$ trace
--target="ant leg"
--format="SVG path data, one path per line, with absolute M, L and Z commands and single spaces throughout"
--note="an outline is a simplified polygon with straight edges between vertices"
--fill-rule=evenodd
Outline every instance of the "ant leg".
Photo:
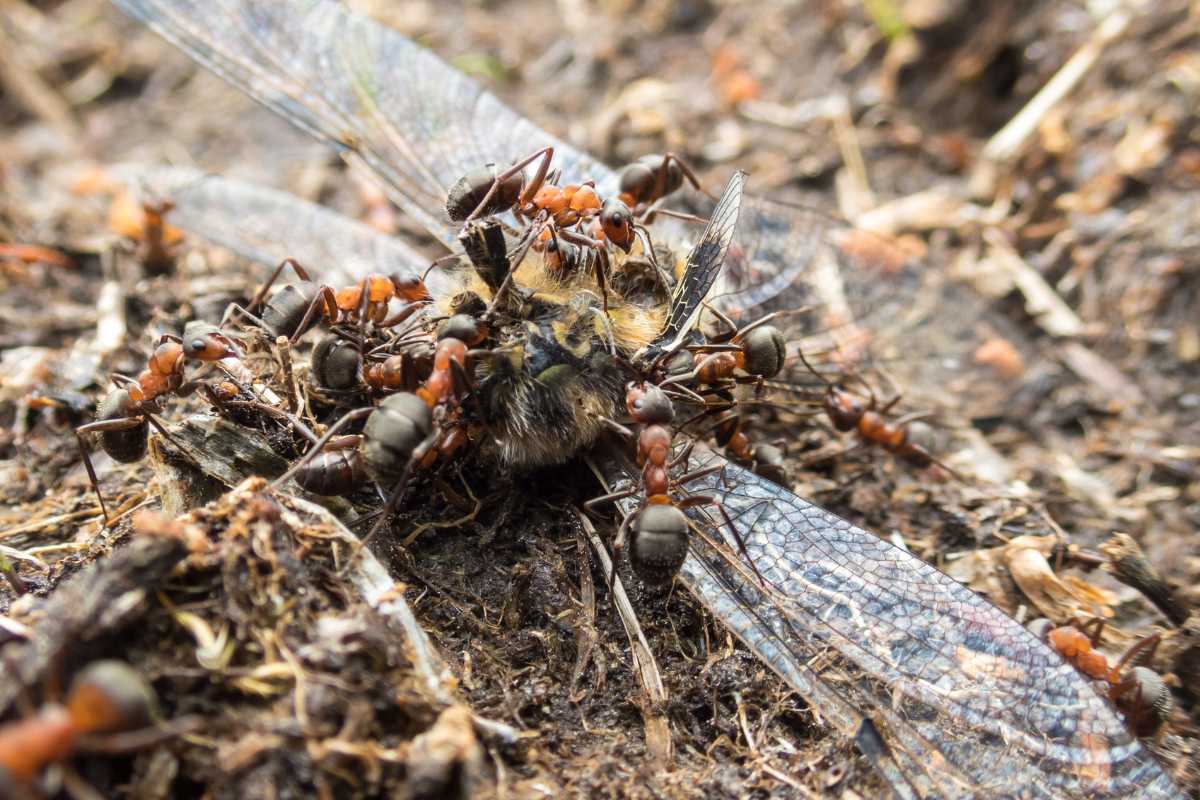
M 258 316 L 252 313 L 246 308 L 235 302 L 231 302 L 227 307 L 220 324 L 222 327 L 232 321 L 248 320 L 257 326 L 265 330 L 267 329 L 266 323 Z
M 644 225 L 635 222 L 633 226 L 635 235 L 641 242 L 648 261 L 653 268 L 660 286 L 666 291 L 671 291 L 670 279 L 668 274 L 659 263 L 653 245 L 652 239 L 649 231 Z
M 390 317 L 385 317 L 377 323 L 377 327 L 387 329 L 394 327 L 407 320 L 417 311 L 425 305 L 419 301 L 405 304 L 398 312 Z
M 283 374 L 286 397 L 287 411 L 292 412 L 296 411 L 298 391 L 293 369 L 292 350 L 290 342 L 286 337 L 280 336 L 275 340 Z
M 298 460 L 283 474 L 271 483 L 271 489 L 278 489 L 301 468 L 311 461 L 334 436 L 351 422 L 362 418 L 374 411 L 374 407 L 365 407 L 348 412 L 330 427 L 308 452 Z
M 795 309 L 785 309 L 772 312 L 756 319 L 737 331 L 735 338 L 741 340 L 748 333 L 761 326 L 765 325 L 782 316 L 789 314 L 807 313 L 810 309 L 808 306 Z M 706 305 L 712 313 L 721 313 L 716 309 L 711 307 Z
M 724 470 L 724 465 L 719 464 L 698 469 L 680 476 L 675 482 L 680 485 L 694 481 L 707 476 Z
M 625 515 L 614 539 L 611 546 L 611 562 L 609 574 L 607 578 L 607 584 L 610 591 L 615 584 L 617 573 L 617 567 L 622 554 L 628 543 L 628 533 L 633 520 L 640 513 L 640 509 Z
M 82 457 L 89 480 L 99 502 L 101 508 L 104 521 L 103 528 L 107 529 L 110 523 L 110 519 L 107 510 L 98 482 L 98 480 L 85 443 L 77 430 L 76 437 L 80 454 Z
M 509 294 L 518 268 L 533 245 L 541 228 L 551 225 L 549 219 L 543 218 L 530 224 L 529 230 L 533 231 L 536 225 L 537 229 L 530 235 L 524 238 L 514 251 L 518 257 L 510 259 L 511 268 L 495 292 L 491 301 L 481 318 L 483 322 L 490 323 L 495 314 L 496 310 Z
M 74 429 L 76 434 L 127 430 L 136 427 L 141 424 L 144 419 L 140 416 L 132 416 L 99 420 L 79 426 Z
M 360 287 L 360 294 L 359 307 L 357 311 L 358 318 L 357 323 L 358 340 L 357 344 L 361 361 L 364 356 L 364 347 L 366 335 L 365 331 L 366 319 L 370 307 L 369 294 L 369 284 L 367 278 L 363 278 Z
M 1086 622 L 1081 622 L 1077 618 L 1073 618 L 1068 624 L 1072 625 L 1087 636 L 1093 648 L 1099 646 L 1103 630 L 1105 626 L 1105 621 L 1099 617 L 1094 617 Z
M 560 234 L 563 239 L 574 244 L 587 247 L 594 251 L 598 257 L 595 265 L 596 279 L 601 296 L 604 314 L 608 314 L 607 276 L 611 270 L 606 248 L 603 242 L 593 238 L 573 231 L 561 230 Z
M 518 206 L 522 207 L 526 205 L 541 187 L 547 175 L 554 151 L 553 146 L 547 146 L 516 163 L 494 177 L 488 191 L 478 205 L 466 218 L 463 222 L 469 222 L 477 217 L 488 204 L 495 195 L 502 183 L 520 172 L 527 166 L 540 158 L 541 162 L 532 181 L 526 185 L 518 199 Z
M 362 538 L 358 546 L 359 550 L 366 547 L 384 526 L 394 510 L 416 467 L 440 437 L 441 431 L 435 428 L 414 450 L 405 466 L 400 478 L 393 487 L 382 509 L 378 518 L 366 535 Z
M 716 317 L 718 321 L 727 328 L 727 332 L 723 332 L 707 339 L 708 343 L 724 343 L 732 340 L 742 333 L 732 319 L 718 309 L 706 302 L 702 303 L 704 309 Z
M 1126 666 L 1151 663 L 1161 639 L 1160 634 L 1154 634 L 1140 640 L 1129 647 L 1110 672 L 1110 682 L 1115 684 Z
M 670 460 L 668 464 L 668 469 L 675 469 L 681 464 L 686 464 L 694 449 L 695 445 L 695 440 L 688 440 L 679 454 Z
M 707 409 L 708 403 L 704 397 L 690 388 L 675 381 L 682 379 L 686 380 L 688 376 L 678 376 L 675 378 L 669 379 L 659 384 L 659 388 L 663 389 L 666 394 L 674 400 L 686 400 L 705 407 L 705 411 L 700 413 L 696 418 L 707 413 Z M 668 386 L 673 387 L 672 391 L 667 389 Z
M 656 202 L 651 206 L 640 216 L 647 221 L 652 221 L 652 215 L 656 214 L 660 214 L 664 216 L 678 219 L 689 223 L 706 225 L 709 221 L 708 219 L 691 214 L 674 210 L 659 207 L 661 200 Z
M 588 500 L 584 504 L 584 509 L 590 512 L 594 512 L 598 506 L 634 496 L 640 490 L 637 488 L 632 488 L 612 493 Z
M 338 310 L 334 293 L 328 286 L 322 286 L 318 291 L 317 295 L 313 298 L 299 324 L 289 340 L 290 344 L 295 344 L 306 331 L 318 309 L 323 303 L 332 325 L 338 316 Z
M 524 206 L 529 204 L 546 179 L 554 153 L 553 146 L 549 146 L 540 151 L 535 153 L 526 160 L 526 164 L 531 163 L 541 155 L 541 160 L 533 178 L 525 188 L 520 197 L 520 205 Z
M 800 360 L 812 375 L 822 382 L 828 390 L 833 391 L 834 385 L 825 376 L 813 367 L 805 356 L 803 347 L 797 348 L 797 354 Z
M 595 419 L 615 433 L 627 439 L 632 439 L 635 435 L 629 428 L 607 417 L 600 416 Z
M 470 375 L 467 371 L 465 366 L 455 361 L 450 361 L 450 368 L 452 391 L 459 403 L 473 388 L 473 384 Z
M 710 496 L 689 496 L 678 504 L 681 509 L 704 505 L 715 507 L 723 518 L 724 522 L 729 529 L 739 552 L 744 562 L 749 565 L 751 570 L 758 579 L 761 586 L 765 591 L 768 587 L 767 582 L 758 569 L 746 546 L 745 541 L 725 507 L 717 498 Z
M 182 444 L 176 440 L 156 418 L 150 413 L 145 414 L 146 419 L 158 432 L 161 436 L 182 452 L 184 448 Z

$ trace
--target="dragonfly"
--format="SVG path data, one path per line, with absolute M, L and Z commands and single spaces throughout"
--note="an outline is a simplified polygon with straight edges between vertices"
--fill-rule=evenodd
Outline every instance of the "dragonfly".
M 733 518 L 740 540 L 718 523 L 698 525 L 679 575 L 683 584 L 734 636 L 870 757 L 896 797 L 1076 796 L 1165 798 L 1179 795 L 1165 771 L 1125 728 L 1117 713 L 1069 666 L 1017 622 L 926 562 L 702 447 L 696 447 L 686 467 L 701 474 L 686 488 L 718 499 Z M 331 0 L 112 0 L 117 7 L 140 20 L 211 70 L 336 151 L 347 163 L 376 177 L 392 201 L 449 250 L 456 250 L 459 227 L 444 212 L 447 193 L 458 179 L 487 163 L 506 164 L 550 146 L 563 182 L 594 181 L 599 194 L 616 194 L 620 174 L 599 160 L 553 136 L 431 53 L 396 32 Z M 911 313 L 926 276 L 912 263 L 859 246 L 854 228 L 814 210 L 747 195 L 728 257 L 707 302 L 734 320 L 747 320 L 776 309 L 816 307 L 828 314 L 822 323 L 795 321 L 788 348 L 809 346 L 818 327 L 856 337 L 878 354 L 887 344 L 849 321 L 847 295 L 879 315 Z M 401 241 L 282 192 L 181 169 L 150 169 L 136 174 L 176 205 L 172 223 L 256 260 L 272 264 L 287 256 L 323 266 L 331 283 L 373 272 L 421 274 L 429 261 Z M 938 340 L 978 342 L 986 335 L 972 320 L 939 320 L 943 333 L 957 326 L 969 335 Z M 929 366 L 951 374 L 970 360 L 970 350 L 959 347 Z M 684 223 L 662 220 L 653 229 L 658 240 L 689 235 Z M 608 477 L 615 488 L 632 478 L 614 463 Z

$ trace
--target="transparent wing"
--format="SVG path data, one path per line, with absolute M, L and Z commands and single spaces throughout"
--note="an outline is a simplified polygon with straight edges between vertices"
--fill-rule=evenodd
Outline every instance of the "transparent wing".
M 603 193 L 615 189 L 616 173 L 591 157 L 553 137 L 425 49 L 391 29 L 349 11 L 334 0 L 112 0 L 119 7 L 148 25 L 201 63 L 378 177 L 396 203 L 452 250 L 457 228 L 444 215 L 447 189 L 461 176 L 486 162 L 510 162 L 546 146 L 555 146 L 555 164 L 568 182 L 592 178 Z M 1013 369 L 999 374 L 987 364 L 977 370 L 979 348 L 995 343 L 1026 354 L 1032 349 L 1016 332 L 1002 333 L 1003 322 L 968 291 L 954 286 L 862 232 L 820 211 L 750 196 L 743 198 L 739 227 L 722 275 L 709 295 L 717 307 L 738 319 L 775 309 L 812 308 L 814 313 L 791 318 L 792 362 L 801 346 L 810 354 L 837 354 L 827 359 L 832 374 L 869 365 L 896 365 L 890 374 L 918 408 L 960 406 L 961 416 L 989 416 L 1005 405 L 1015 384 Z M 662 217 L 653 228 L 654 240 L 684 251 L 700 230 Z M 937 310 L 936 325 L 924 319 Z
M 600 187 L 615 185 L 615 175 L 605 166 L 543 131 L 436 56 L 391 29 L 346 9 L 336 0 L 113 0 L 115 5 L 140 20 L 211 70 L 314 136 L 337 148 L 345 159 L 364 167 L 382 181 L 392 200 L 453 250 L 457 228 L 444 215 L 445 194 L 457 179 L 488 162 L 509 163 L 544 146 L 555 146 L 555 164 L 568 180 L 594 179 Z
M 689 252 L 683 274 L 670 299 L 668 315 L 661 332 L 649 346 L 649 350 L 659 350 L 671 346 L 692 327 L 706 297 L 721 271 L 737 227 L 746 173 L 737 170 L 729 180 L 701 235 Z
M 681 573 L 685 585 L 747 646 L 825 714 L 828 685 L 881 731 L 910 783 L 921 793 L 942 796 L 1010 796 L 1018 786 L 1023 797 L 1178 797 L 1178 792 L 1158 764 L 1128 733 L 1117 715 L 1084 678 L 1015 621 L 963 585 L 901 549 L 805 501 L 773 483 L 697 448 L 688 469 L 721 464 L 723 471 L 691 482 L 687 491 L 717 498 L 732 517 L 752 564 L 745 561 L 730 533 L 704 518 Z M 834 724 L 846 731 L 858 719 L 835 706 Z
M 904 248 L 895 240 L 865 231 L 819 209 L 783 203 L 748 195 L 743 202 L 737 231 L 721 276 L 709 295 L 709 303 L 735 320 L 748 321 L 773 311 L 795 312 L 777 319 L 789 342 L 790 379 L 815 381 L 800 358 L 800 353 L 830 381 L 853 373 L 875 383 L 885 380 L 903 391 L 911 407 L 942 412 L 959 419 L 993 416 L 1007 410 L 1014 391 L 1034 368 L 1055 369 L 1041 362 L 1034 342 L 978 294 Z M 656 240 L 687 237 L 686 225 L 666 220 Z M 889 386 L 878 387 L 886 400 Z M 695 210 L 702 215 L 706 206 L 701 202 Z
M 288 256 L 298 261 L 317 279 L 333 285 L 351 284 L 370 273 L 396 274 L 406 277 L 425 277 L 426 285 L 435 296 L 441 293 L 444 274 L 428 270 L 430 260 L 397 238 L 388 236 L 331 209 L 302 200 L 290 194 L 250 183 L 179 167 L 160 167 L 126 164 L 113 169 L 113 176 L 153 198 L 171 201 L 175 206 L 168 217 L 171 223 L 255 261 L 274 266 Z

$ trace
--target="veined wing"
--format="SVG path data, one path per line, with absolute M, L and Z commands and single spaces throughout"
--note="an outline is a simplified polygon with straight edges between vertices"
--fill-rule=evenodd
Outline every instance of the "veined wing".
M 545 132 L 445 62 L 390 28 L 345 9 L 335 0 L 112 0 L 119 8 L 140 19 L 201 63 L 378 177 L 396 203 L 452 250 L 458 228 L 446 219 L 443 207 L 448 189 L 464 174 L 488 162 L 508 163 L 545 146 L 552 146 L 565 182 L 593 178 L 604 193 L 615 189 L 616 173 L 596 160 Z M 916 386 L 936 386 L 943 397 L 1007 398 L 1015 381 L 1008 375 L 987 384 L 988 372 L 968 370 L 978 348 L 993 337 L 968 292 L 920 294 L 929 276 L 884 249 L 865 247 L 863 232 L 818 211 L 747 196 L 742 201 L 741 221 L 722 276 L 710 294 L 720 310 L 745 319 L 775 308 L 814 307 L 826 313 L 794 318 L 790 339 L 810 351 L 837 351 L 856 364 L 864 351 L 878 364 L 898 353 L 923 379 L 912 383 L 897 375 L 906 392 Z M 663 218 L 654 227 L 654 240 L 683 250 L 700 232 Z M 950 306 L 957 314 L 939 314 L 936 325 L 920 327 L 914 319 L 926 309 Z M 950 383 L 967 382 L 974 391 L 956 395 Z M 815 330 L 837 335 L 806 339 Z M 871 319 L 860 324 L 864 309 Z
M 155 198 L 170 200 L 176 206 L 170 213 L 171 223 L 253 260 L 273 266 L 289 256 L 302 264 L 318 279 L 333 285 L 351 284 L 370 273 L 397 274 L 406 277 L 420 277 L 426 273 L 430 260 L 397 238 L 388 236 L 333 210 L 266 187 L 182 167 L 161 167 L 127 164 L 114 168 L 113 176 Z M 428 289 L 438 295 L 443 274 L 435 270 L 425 278 Z
M 686 261 L 683 274 L 671 295 L 667 318 L 660 332 L 647 348 L 647 352 L 656 352 L 672 348 L 691 330 L 702 308 L 702 304 L 721 271 L 737 227 L 746 173 L 737 170 L 730 179 L 711 214 L 701 236 L 692 247 Z
M 686 489 L 719 499 L 733 519 L 753 567 L 745 562 L 729 533 L 705 518 L 681 572 L 685 584 L 731 631 L 822 712 L 820 693 L 813 697 L 810 662 L 826 650 L 835 658 L 823 676 L 836 675 L 839 693 L 864 716 L 876 722 L 892 750 L 920 768 L 906 778 L 924 794 L 950 796 L 1119 797 L 1168 798 L 1180 795 L 1159 765 L 1126 730 L 1118 715 L 1079 674 L 1015 621 L 963 585 L 906 552 L 801 499 L 773 483 L 697 448 L 688 469 L 720 464 L 724 471 L 695 480 Z
M 112 0 L 117 7 L 140 20 L 214 72 L 315 137 L 335 147 L 347 161 L 361 165 L 383 182 L 392 200 L 453 250 L 457 228 L 444 215 L 447 190 L 466 173 L 489 162 L 509 163 L 544 146 L 555 146 L 555 162 L 567 180 L 595 179 L 598 186 L 616 185 L 612 171 L 514 112 L 472 80 L 394 30 L 348 10 L 334 0 Z

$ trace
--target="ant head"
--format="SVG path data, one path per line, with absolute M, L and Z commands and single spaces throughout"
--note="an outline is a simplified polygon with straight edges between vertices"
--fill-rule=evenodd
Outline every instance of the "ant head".
M 854 429 L 864 414 L 866 409 L 861 399 L 838 384 L 829 384 L 824 404 L 826 412 L 837 430 L 845 432 Z
M 189 359 L 210 362 L 237 355 L 223 333 L 217 327 L 203 321 L 195 320 L 190 322 L 185 326 L 182 338 L 182 344 L 185 357 Z
M 398 273 L 394 273 L 389 277 L 397 295 L 411 302 L 429 300 L 431 297 L 422 279 L 418 276 Z
M 642 382 L 632 382 L 627 385 L 626 406 L 628 412 L 639 424 L 656 425 L 669 424 L 674 418 L 674 406 L 670 399 L 661 388 L 653 384 Z
M 626 253 L 630 251 L 634 238 L 633 215 L 629 208 L 618 199 L 610 198 L 604 203 L 599 216 L 600 225 L 606 237 Z
M 479 323 L 475 318 L 467 314 L 455 314 L 440 323 L 437 330 L 437 336 L 438 340 L 456 339 L 472 346 L 480 343 L 485 337 L 486 328 Z

